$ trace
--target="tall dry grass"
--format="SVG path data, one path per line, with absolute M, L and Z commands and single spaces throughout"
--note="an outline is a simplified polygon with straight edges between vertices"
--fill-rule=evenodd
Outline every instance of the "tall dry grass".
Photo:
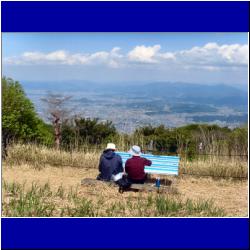
M 48 165 L 58 167 L 62 167 L 67 166 L 81 168 L 93 168 L 97 170 L 100 156 L 102 151 L 97 149 L 89 149 L 85 148 L 77 151 L 75 150 L 70 152 L 61 150 L 57 150 L 43 146 L 39 146 L 34 144 L 12 144 L 8 149 L 8 155 L 3 164 L 7 166 L 26 164 L 30 165 L 37 169 L 41 169 Z M 203 156 L 191 161 L 186 158 L 181 158 L 179 171 L 179 175 L 191 175 L 220 177 L 237 178 L 247 178 L 248 174 L 248 160 L 237 157 L 227 157 L 218 155 L 216 156 Z
M 57 150 L 53 148 L 49 148 L 45 146 L 40 146 L 33 144 L 12 144 L 8 149 L 8 155 L 4 163 L 5 164 L 10 166 L 13 165 L 19 165 L 27 163 L 34 166 L 34 168 L 40 169 L 48 165 L 59 167 L 67 166 L 83 168 L 97 168 L 101 151 L 91 149 L 91 151 L 87 150 L 80 151 L 70 151 L 72 152 L 61 150 Z
M 180 163 L 179 174 L 182 175 L 206 176 L 217 177 L 227 178 L 248 179 L 248 160 L 237 157 L 219 156 L 215 156 L 211 155 L 205 157 L 203 156 L 191 161 L 187 159 L 181 159 Z

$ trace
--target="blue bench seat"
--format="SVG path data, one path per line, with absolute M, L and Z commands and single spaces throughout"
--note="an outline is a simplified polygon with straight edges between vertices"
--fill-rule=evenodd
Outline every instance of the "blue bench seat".
M 145 166 L 145 173 L 153 174 L 170 175 L 178 175 L 180 157 L 178 156 L 163 156 L 148 154 L 141 154 L 141 157 L 147 158 L 147 159 L 152 161 L 152 165 L 150 166 Z M 130 153 L 124 152 L 115 152 L 122 157 L 123 167 L 125 167 L 126 160 L 132 157 Z

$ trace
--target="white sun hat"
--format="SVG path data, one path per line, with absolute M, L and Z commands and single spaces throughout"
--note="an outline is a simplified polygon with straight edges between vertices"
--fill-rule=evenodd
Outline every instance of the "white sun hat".
M 116 145 L 113 143 L 108 143 L 106 149 L 109 149 L 116 150 Z
M 135 145 L 134 146 L 133 145 L 129 151 L 130 154 L 136 156 L 140 156 L 141 154 L 141 150 L 139 146 Z

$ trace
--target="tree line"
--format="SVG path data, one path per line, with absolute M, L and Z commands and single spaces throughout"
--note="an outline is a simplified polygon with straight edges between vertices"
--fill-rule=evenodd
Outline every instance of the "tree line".
M 97 118 L 90 119 L 79 115 L 72 115 L 69 103 L 71 96 L 64 96 L 57 94 L 48 94 L 48 96 L 42 99 L 46 107 L 46 111 L 47 121 L 42 120 L 37 114 L 33 104 L 26 95 L 20 83 L 10 78 L 2 77 L 2 135 L 3 155 L 5 155 L 8 144 L 14 141 L 29 142 L 36 143 L 67 150 L 79 150 L 82 146 L 97 147 L 101 147 L 110 140 L 119 145 L 124 150 L 134 144 L 139 144 L 146 151 L 154 152 L 160 154 L 184 154 L 191 158 L 199 154 L 236 155 L 248 155 L 248 128 L 246 124 L 243 126 L 233 129 L 216 125 L 204 124 L 193 124 L 175 128 L 169 128 L 162 125 L 156 127 L 149 125 L 138 128 L 131 135 L 119 133 L 111 121 L 101 121 Z

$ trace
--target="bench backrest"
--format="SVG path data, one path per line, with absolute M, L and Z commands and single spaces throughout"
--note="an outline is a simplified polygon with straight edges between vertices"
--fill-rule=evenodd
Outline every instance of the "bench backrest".
M 145 172 L 148 173 L 157 174 L 174 175 L 178 175 L 179 162 L 180 158 L 179 156 L 161 156 L 149 154 L 141 154 L 141 158 L 142 157 L 146 158 L 152 161 L 152 165 L 150 166 L 145 166 Z M 121 156 L 123 163 L 123 167 L 125 167 L 126 160 L 132 157 L 129 153 L 125 152 L 116 152 L 117 154 Z

